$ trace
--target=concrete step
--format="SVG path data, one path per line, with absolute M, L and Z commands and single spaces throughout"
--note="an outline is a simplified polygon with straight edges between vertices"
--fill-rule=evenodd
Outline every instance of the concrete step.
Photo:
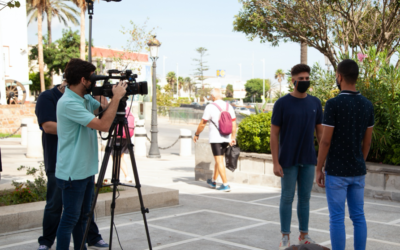
M 14 231 L 40 227 L 42 226 L 43 215 L 46 202 L 42 200 L 41 202 L 37 202 L 0 207 L 0 233 L 5 233 Z M 142 186 L 141 190 L 145 207 L 150 209 L 155 208 L 165 207 L 179 205 L 179 191 L 172 189 L 148 186 Z M 120 194 L 116 202 L 115 214 L 121 214 L 140 211 L 140 205 L 136 188 L 123 187 L 119 187 L 124 189 L 124 191 L 119 191 Z M 110 216 L 110 208 L 112 196 L 112 193 L 99 194 L 94 216 L 97 218 L 108 216 Z

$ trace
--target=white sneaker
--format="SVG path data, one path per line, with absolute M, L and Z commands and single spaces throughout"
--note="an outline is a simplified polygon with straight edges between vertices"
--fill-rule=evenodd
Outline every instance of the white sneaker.
M 279 246 L 279 250 L 285 250 L 286 248 L 290 247 L 290 241 L 288 236 L 286 234 L 282 239 Z
M 125 180 L 127 182 L 132 183 L 132 178 L 129 176 L 127 176 Z
M 313 244 L 317 243 L 313 240 L 311 238 L 309 235 L 305 235 L 303 241 L 299 235 L 299 245 L 308 244 Z

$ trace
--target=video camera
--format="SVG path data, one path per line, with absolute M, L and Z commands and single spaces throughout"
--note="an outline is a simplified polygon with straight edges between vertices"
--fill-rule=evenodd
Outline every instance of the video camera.
M 128 81 L 125 97 L 127 97 L 130 95 L 134 95 L 138 94 L 143 95 L 148 95 L 148 87 L 146 81 L 136 82 L 137 74 L 132 74 L 132 70 L 120 71 L 116 69 L 107 70 L 108 76 L 104 75 L 98 75 L 92 74 L 90 78 L 91 84 L 93 86 L 92 91 L 93 96 L 99 96 L 99 95 L 112 98 L 113 94 L 112 89 L 115 84 L 112 84 L 108 81 L 111 79 L 118 79 L 122 81 L 124 80 Z M 104 81 L 102 87 L 95 87 L 96 81 L 100 81 L 102 80 Z M 119 74 L 119 76 L 113 75 L 114 74 Z

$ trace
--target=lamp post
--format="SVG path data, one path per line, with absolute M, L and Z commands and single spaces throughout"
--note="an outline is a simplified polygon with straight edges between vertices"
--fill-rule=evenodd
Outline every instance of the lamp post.
M 262 94 L 263 98 L 262 103 L 266 102 L 265 101 L 265 59 L 260 60 L 262 61 L 263 65 L 263 96 Z
M 155 35 L 147 44 L 149 47 L 150 53 L 150 57 L 153 62 L 152 68 L 153 67 L 152 83 L 153 87 L 152 102 L 152 108 L 151 131 L 151 144 L 149 153 L 148 157 L 151 158 L 161 158 L 161 157 L 158 146 L 158 136 L 157 117 L 156 88 L 156 62 L 158 58 L 158 50 L 161 45 L 161 43 L 156 39 Z

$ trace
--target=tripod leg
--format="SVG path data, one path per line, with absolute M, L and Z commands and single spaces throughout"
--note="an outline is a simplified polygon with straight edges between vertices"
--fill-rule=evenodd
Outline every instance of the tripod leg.
M 111 135 L 108 141 L 107 140 L 107 145 L 105 150 L 105 154 L 97 180 L 95 192 L 91 206 L 91 209 L 88 215 L 88 219 L 82 243 L 81 244 L 80 250 L 82 250 L 85 248 L 86 240 L 88 235 L 94 212 L 95 207 L 97 202 L 98 195 L 101 187 L 102 187 L 107 167 L 109 159 L 111 152 L 112 138 Z M 110 128 L 112 128 L 116 125 L 114 125 Z
M 118 186 L 120 183 L 119 177 L 120 175 L 120 163 L 121 159 L 122 137 L 122 132 L 123 126 L 121 126 L 123 123 L 117 126 L 115 130 L 115 142 L 113 156 L 113 168 L 112 175 L 113 191 L 111 207 L 111 214 L 110 231 L 109 246 L 109 250 L 112 248 L 113 232 L 114 218 L 116 202 L 116 194 Z
M 141 185 L 139 179 L 136 162 L 134 157 L 133 146 L 133 145 L 129 137 L 127 136 L 126 141 L 127 139 L 128 148 L 131 162 L 135 181 L 135 185 L 137 189 L 141 210 L 143 216 L 143 220 L 147 237 L 149 249 L 152 250 L 152 246 L 146 217 L 146 213 L 149 213 L 149 209 L 144 207 L 144 205 L 141 190 Z M 125 123 L 124 127 L 126 136 L 129 135 L 129 129 L 127 123 Z

